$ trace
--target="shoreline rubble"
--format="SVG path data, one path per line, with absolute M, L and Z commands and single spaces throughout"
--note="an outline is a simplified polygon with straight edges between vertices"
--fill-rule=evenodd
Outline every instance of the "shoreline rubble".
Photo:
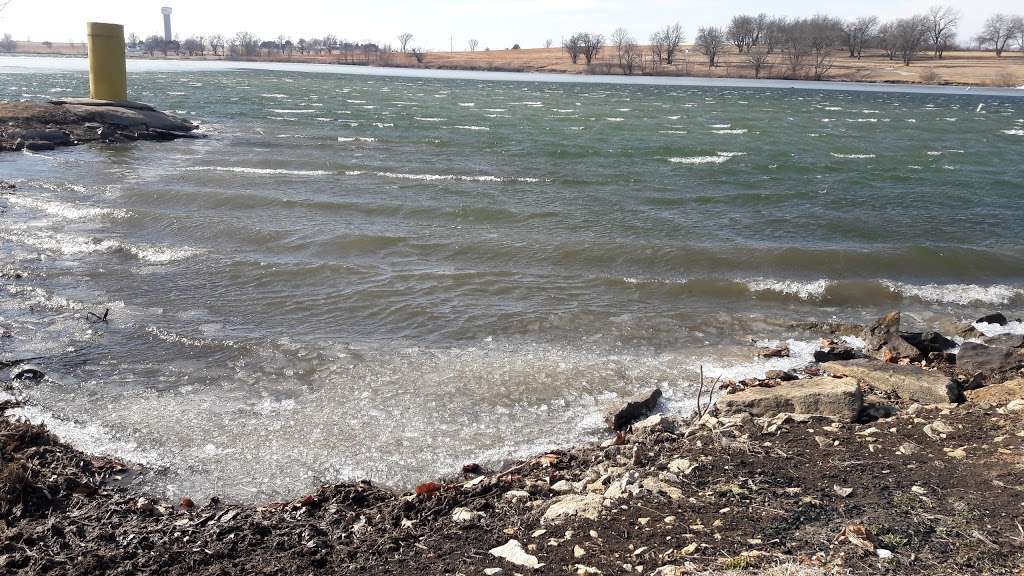
M 933 350 L 937 338 L 900 332 L 898 312 L 865 329 L 866 353 L 855 359 L 814 362 L 800 369 L 721 385 L 718 402 L 687 418 L 657 412 L 658 391 L 631 398 L 606 414 L 611 441 L 549 452 L 498 471 L 467 464 L 459 475 L 426 483 L 406 495 L 378 488 L 367 481 L 326 486 L 295 500 L 255 506 L 229 504 L 212 497 L 208 503 L 168 502 L 132 487 L 140 467 L 75 451 L 40 427 L 5 415 L 17 402 L 0 403 L 0 571 L 12 574 L 647 574 L 666 576 L 685 574 L 1021 574 L 1024 547 L 1024 346 L 1000 346 L 1017 341 L 976 335 L 967 357 L 999 358 L 997 363 L 960 365 L 952 349 Z M 822 351 L 839 345 L 826 336 Z
M 0 102 L 0 151 L 45 151 L 92 142 L 102 142 L 112 144 L 142 140 L 149 141 L 167 141 L 185 138 L 200 138 L 197 125 L 184 119 L 158 110 L 147 104 L 127 101 L 119 102 L 81 98 L 72 98 L 42 102 Z

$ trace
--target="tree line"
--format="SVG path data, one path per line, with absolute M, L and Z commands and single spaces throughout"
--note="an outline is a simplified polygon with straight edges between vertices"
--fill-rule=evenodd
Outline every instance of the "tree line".
M 825 77 L 835 63 L 837 52 L 841 51 L 851 58 L 861 59 L 867 50 L 873 50 L 907 66 L 927 52 L 940 60 L 948 50 L 960 47 L 957 37 L 961 13 L 950 6 L 934 6 L 925 13 L 883 22 L 874 15 L 848 20 L 822 15 L 800 18 L 789 18 L 763 14 L 734 16 L 727 26 L 701 26 L 692 45 L 711 68 L 718 66 L 720 56 L 727 50 L 735 50 L 751 67 L 756 78 L 773 66 L 782 66 L 782 76 L 794 78 L 808 76 L 818 79 Z M 615 63 L 626 74 L 656 70 L 659 66 L 676 64 L 685 38 L 681 25 L 677 22 L 655 32 L 644 47 L 624 28 L 615 29 L 608 41 L 600 34 L 582 32 L 574 34 L 563 41 L 562 47 L 574 65 L 581 55 L 590 65 L 607 45 L 615 51 Z M 1024 17 L 999 13 L 988 18 L 981 32 L 971 40 L 970 47 L 991 50 L 999 57 L 1014 46 L 1024 51 Z

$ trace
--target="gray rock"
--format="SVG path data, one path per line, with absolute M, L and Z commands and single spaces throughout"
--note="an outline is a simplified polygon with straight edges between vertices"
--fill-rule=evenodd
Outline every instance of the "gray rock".
M 1024 347 L 1024 335 L 1003 334 L 997 336 L 987 337 L 982 340 L 984 344 L 991 347 L 1016 348 Z
M 927 355 L 933 353 L 941 353 L 956 347 L 956 343 L 948 338 L 937 332 L 927 332 L 923 333 L 902 333 L 901 337 L 917 349 L 923 355 Z
M 865 342 L 865 352 L 869 355 L 883 360 L 916 359 L 922 357 L 922 352 L 904 337 L 900 332 L 901 315 L 900 311 L 894 311 L 882 317 L 864 331 L 863 338 Z
M 25 149 L 32 151 L 48 151 L 55 150 L 56 146 L 53 142 L 45 141 L 27 141 L 24 146 Z
M 605 411 L 605 420 L 610 429 L 617 430 L 622 430 L 638 420 L 645 417 L 653 411 L 662 395 L 662 391 L 656 388 L 649 392 L 637 394 L 614 405 Z
M 153 110 L 142 110 L 112 106 L 100 106 L 72 105 L 68 104 L 63 107 L 85 122 L 93 122 L 135 129 L 154 129 L 175 132 L 189 132 L 195 129 L 195 125 L 183 119 L 161 112 Z
M 22 139 L 29 143 L 38 142 L 48 142 L 57 145 L 66 145 L 72 143 L 71 135 L 66 131 L 58 129 L 36 129 L 20 130 L 9 131 L 6 136 L 9 139 Z
M 750 388 L 737 393 L 724 396 L 715 404 L 715 410 L 722 415 L 729 415 L 745 413 L 755 417 L 772 416 L 783 413 L 823 415 L 845 421 L 855 421 L 859 414 L 862 402 L 862 394 L 856 378 L 839 379 L 826 377 L 816 377 L 791 382 L 787 382 L 773 388 Z
M 597 520 L 601 513 L 604 497 L 599 494 L 587 494 L 583 495 L 567 495 L 554 500 L 545 512 L 542 518 L 542 523 L 556 522 L 572 516 Z
M 915 366 L 890 364 L 868 359 L 825 363 L 822 368 L 833 375 L 850 376 L 877 391 L 893 394 L 905 400 L 931 404 L 957 402 L 962 401 L 962 394 L 956 382 L 940 372 L 925 370 Z
M 1009 372 L 1024 367 L 1024 350 L 1016 348 L 996 347 L 971 342 L 967 342 L 962 345 L 957 356 L 957 365 L 960 370 L 970 375 L 979 374 L 989 375 Z
M 119 101 L 103 100 L 88 98 L 66 98 L 47 101 L 51 104 L 61 105 L 98 106 L 114 106 L 124 108 L 139 110 L 156 111 L 154 107 L 148 104 L 132 101 Z

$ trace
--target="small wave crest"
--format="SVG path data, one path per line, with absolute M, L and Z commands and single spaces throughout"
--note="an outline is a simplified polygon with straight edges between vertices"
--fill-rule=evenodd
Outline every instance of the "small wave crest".
M 301 170 L 237 167 L 209 166 L 200 166 L 198 167 L 186 167 L 185 171 L 214 171 L 253 174 L 271 175 L 276 174 L 310 176 L 320 176 L 333 174 L 333 172 L 322 170 Z

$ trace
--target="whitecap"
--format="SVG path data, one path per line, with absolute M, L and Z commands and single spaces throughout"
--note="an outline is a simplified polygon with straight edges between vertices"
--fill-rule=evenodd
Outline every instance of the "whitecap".
M 317 110 L 305 109 L 270 109 L 267 111 L 279 114 L 299 114 L 314 113 L 318 112 Z
M 467 125 L 457 125 L 452 128 L 468 130 L 483 131 L 488 131 L 491 129 L 488 127 L 477 126 Z
M 609 117 L 604 119 L 607 121 L 612 122 L 620 122 L 624 121 L 624 118 L 616 117 Z
M 898 293 L 905 296 L 916 297 L 922 300 L 938 303 L 966 305 L 978 302 L 988 304 L 1007 304 L 1014 298 L 1024 296 L 1024 289 L 1006 285 L 997 285 L 983 286 L 972 284 L 936 284 L 916 285 L 882 279 L 881 284 Z
M 38 210 L 65 219 L 89 219 L 104 216 L 115 218 L 121 218 L 128 215 L 127 210 L 115 209 L 108 209 L 34 198 L 18 195 L 9 197 L 8 201 L 12 204 Z
M 749 131 L 746 129 L 719 129 L 711 131 L 716 134 L 744 134 Z
M 837 158 L 852 159 L 871 159 L 876 158 L 876 154 L 851 154 L 831 153 L 832 156 Z
M 769 291 L 798 297 L 804 300 L 813 299 L 820 299 L 824 294 L 827 288 L 832 285 L 832 281 L 824 279 L 809 281 L 783 280 L 758 278 L 742 282 L 752 291 Z
M 441 122 L 447 120 L 443 118 L 429 117 L 414 117 L 415 120 L 426 122 Z
M 1024 136 L 1024 130 L 1018 129 L 1012 129 L 1008 130 L 1002 130 L 1001 132 L 1008 135 L 1015 135 Z
M 185 171 L 215 171 L 239 173 L 271 175 L 274 174 L 291 175 L 312 176 L 319 176 L 332 174 L 333 172 L 321 170 L 299 170 L 238 167 L 206 166 L 201 166 L 197 167 L 186 167 Z
M 338 137 L 337 140 L 339 142 L 364 142 L 368 143 L 372 142 L 376 142 L 376 138 L 358 137 Z
M 1014 320 L 1002 325 L 992 323 L 976 322 L 972 326 L 983 334 L 988 337 L 1003 335 L 1024 335 L 1024 321 L 1018 320 Z

